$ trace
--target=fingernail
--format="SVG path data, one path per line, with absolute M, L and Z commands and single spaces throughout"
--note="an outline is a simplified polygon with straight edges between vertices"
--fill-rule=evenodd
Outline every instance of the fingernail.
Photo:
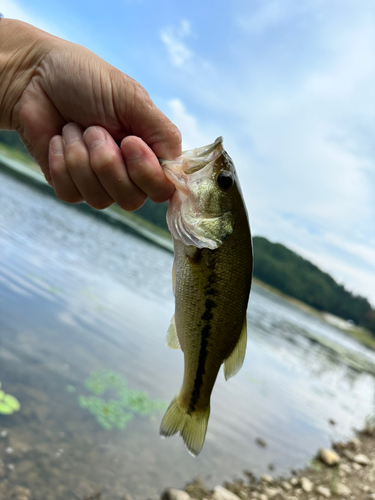
M 90 150 L 95 148 L 102 144 L 105 141 L 106 137 L 103 131 L 99 128 L 91 127 L 85 131 L 83 135 L 83 139 L 88 149 Z
M 65 144 L 68 145 L 72 144 L 80 140 L 82 136 L 82 133 L 80 129 L 77 125 L 73 124 L 67 124 L 63 129 L 63 139 Z
M 63 152 L 63 144 L 62 137 L 60 136 L 56 136 L 51 139 L 50 144 L 51 149 L 54 154 L 62 154 Z

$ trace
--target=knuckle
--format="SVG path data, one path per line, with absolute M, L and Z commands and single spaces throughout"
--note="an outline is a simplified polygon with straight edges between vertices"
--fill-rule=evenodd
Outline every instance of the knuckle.
M 117 153 L 113 151 L 104 151 L 97 160 L 92 162 L 92 167 L 95 172 L 99 175 L 104 175 L 112 172 L 118 163 L 119 157 Z
M 130 196 L 119 202 L 118 203 L 119 206 L 126 211 L 131 212 L 133 212 L 137 210 L 142 207 L 148 197 L 144 194 L 140 194 L 136 195 Z
M 97 198 L 99 199 L 87 201 L 88 204 L 94 208 L 98 210 L 103 210 L 107 208 L 113 204 L 113 200 L 102 198 L 101 199 Z
M 74 144 L 66 148 L 65 157 L 66 164 L 68 168 L 73 168 L 79 167 L 88 163 L 88 155 L 86 150 L 82 148 L 80 144 Z
M 57 197 L 61 200 L 65 202 L 70 204 L 74 204 L 82 202 L 83 200 L 82 196 L 80 194 L 72 192 L 68 192 L 60 193 L 59 192 L 55 190 L 56 194 Z

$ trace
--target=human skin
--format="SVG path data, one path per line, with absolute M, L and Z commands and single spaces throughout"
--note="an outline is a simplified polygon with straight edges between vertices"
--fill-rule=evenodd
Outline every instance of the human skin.
M 71 203 L 77 203 L 84 200 L 94 208 L 103 209 L 115 202 L 125 210 L 132 211 L 141 207 L 147 197 L 156 202 L 162 202 L 170 198 L 174 191 L 174 185 L 165 177 L 157 158 L 172 159 L 181 154 L 181 136 L 179 131 L 154 104 L 144 88 L 134 80 L 109 64 L 84 47 L 58 38 L 20 21 L 9 19 L 0 19 L 0 129 L 17 130 L 29 152 L 39 164 L 46 178 L 61 200 Z

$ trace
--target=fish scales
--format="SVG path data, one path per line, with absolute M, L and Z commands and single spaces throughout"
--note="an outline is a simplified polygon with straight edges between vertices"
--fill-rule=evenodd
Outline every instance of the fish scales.
M 175 260 L 174 264 L 175 314 L 168 334 L 170 338 L 174 335 L 184 354 L 184 376 L 181 390 L 171 404 L 161 424 L 161 434 L 167 436 L 179 431 L 189 451 L 196 455 L 203 446 L 210 409 L 210 397 L 222 362 L 227 369 L 226 378 L 236 373 L 242 363 L 246 345 L 246 311 L 250 291 L 252 270 L 252 251 L 250 231 L 245 207 L 232 161 L 223 149 L 221 141 L 205 148 L 211 150 L 191 166 L 190 159 L 181 165 L 187 176 L 181 186 L 181 174 L 177 180 L 166 170 L 166 174 L 176 183 L 177 191 L 170 202 L 168 223 L 174 240 Z M 220 173 L 232 179 L 224 179 L 224 189 L 220 185 Z M 203 230 L 196 229 L 201 220 Z M 180 213 L 185 214 L 185 220 L 180 220 Z M 185 205 L 191 200 L 188 213 Z M 193 229 L 185 228 L 190 221 Z M 193 159 L 198 157 L 188 152 Z M 203 165 L 199 170 L 199 160 Z M 195 151 L 201 152 L 204 147 Z

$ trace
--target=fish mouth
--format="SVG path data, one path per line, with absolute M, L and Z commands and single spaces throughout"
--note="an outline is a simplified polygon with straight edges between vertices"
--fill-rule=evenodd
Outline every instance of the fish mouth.
M 202 147 L 189 150 L 183 152 L 179 159 L 173 160 L 165 160 L 159 159 L 160 165 L 167 168 L 177 164 L 175 163 L 181 160 L 180 167 L 181 171 L 186 175 L 192 174 L 200 170 L 213 161 L 220 157 L 224 150 L 223 145 L 223 139 L 221 135 L 211 144 Z

